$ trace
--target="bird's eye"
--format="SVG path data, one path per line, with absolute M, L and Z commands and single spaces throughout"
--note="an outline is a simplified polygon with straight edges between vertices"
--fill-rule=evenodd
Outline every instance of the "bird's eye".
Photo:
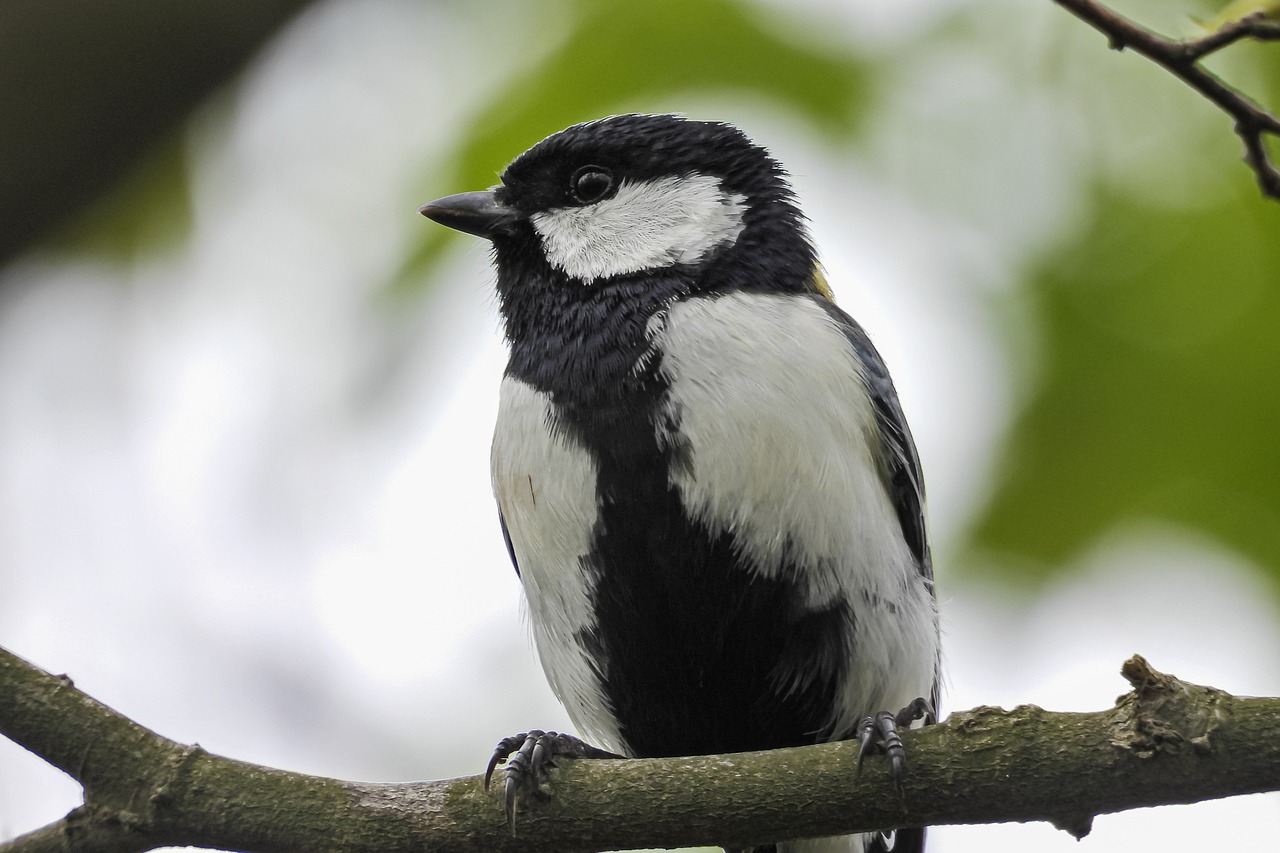
M 590 165 L 579 168 L 573 175 L 570 182 L 570 191 L 575 200 L 584 204 L 588 204 L 601 200 L 613 189 L 614 181 L 611 171 L 599 166 Z

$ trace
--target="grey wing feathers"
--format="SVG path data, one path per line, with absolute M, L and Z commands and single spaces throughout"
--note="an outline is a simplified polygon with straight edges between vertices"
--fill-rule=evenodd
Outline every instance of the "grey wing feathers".
M 828 300 L 818 297 L 817 301 L 825 308 L 845 334 L 863 367 L 868 390 L 872 398 L 879 429 L 886 487 L 898 518 L 904 538 L 915 557 L 921 574 L 932 580 L 932 568 L 925 526 L 923 480 L 916 448 L 886 365 L 863 329 L 850 317 Z
M 499 520 L 504 541 L 514 569 L 518 577 L 520 577 L 520 570 L 508 528 L 503 513 L 499 507 Z
M 915 557 L 920 574 L 932 582 L 933 573 L 925 526 L 923 478 L 916 448 L 886 365 L 863 329 L 850 317 L 828 300 L 818 299 L 845 334 L 863 367 L 866 383 L 874 405 L 880 435 L 886 487 L 900 524 L 904 538 Z M 922 853 L 926 834 L 924 828 L 898 829 L 891 842 L 877 834 L 868 848 L 868 853 Z M 929 698 L 935 713 L 939 702 L 939 682 L 935 679 Z M 925 722 L 935 722 L 931 714 Z

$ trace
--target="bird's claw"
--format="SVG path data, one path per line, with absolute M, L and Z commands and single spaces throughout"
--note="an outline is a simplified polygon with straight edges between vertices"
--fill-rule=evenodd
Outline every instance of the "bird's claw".
M 899 728 L 908 728 L 919 719 L 932 719 L 934 712 L 928 701 L 923 698 L 917 698 L 898 712 L 883 711 L 871 716 L 864 717 L 858 724 L 857 733 L 859 744 L 857 763 L 859 772 L 867 755 L 878 749 L 884 752 L 889 762 L 890 775 L 895 784 L 899 784 L 906 765 L 906 752 L 899 734 Z
M 593 746 L 571 735 L 551 731 L 531 730 L 501 739 L 489 760 L 484 777 L 484 789 L 489 791 L 492 774 L 499 763 L 506 762 L 503 772 L 503 799 L 507 823 L 514 837 L 516 830 L 516 819 L 522 797 L 529 794 L 545 799 L 551 795 L 545 787 L 556 758 L 618 758 L 621 757 Z

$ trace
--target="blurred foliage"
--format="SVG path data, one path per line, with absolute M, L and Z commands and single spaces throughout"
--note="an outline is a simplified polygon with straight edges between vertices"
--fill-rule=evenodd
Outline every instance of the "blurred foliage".
M 1066 570 L 1070 561 L 1115 527 L 1159 519 L 1201 533 L 1252 559 L 1280 592 L 1280 390 L 1280 338 L 1274 331 L 1280 315 L 1280 205 L 1261 197 L 1253 177 L 1238 158 L 1243 150 L 1228 121 L 1187 91 L 1185 125 L 1170 125 L 1160 144 L 1198 148 L 1198 163 L 1216 177 L 1217 185 L 1184 192 L 1182 203 L 1150 200 L 1119 186 L 1097 184 L 1090 195 L 1088 220 L 1029 270 L 1016 297 L 1039 322 L 1035 334 L 1041 363 L 1005 446 L 993 498 L 971 532 L 971 549 L 1015 558 L 985 564 L 1006 578 L 1036 584 Z M 1280 45 L 1245 43 L 1231 47 L 1228 66 L 1251 97 L 1273 110 L 1280 106 Z M 1218 133 L 1207 145 L 1191 130 L 1193 110 L 1208 114 Z M 1176 188 L 1182 176 L 1169 173 L 1165 185 Z M 1180 86 L 1171 76 L 1157 85 Z M 984 562 L 967 560 L 970 570 Z
M 1235 163 L 1234 191 L 1203 207 L 1161 207 L 1099 187 L 1094 195 L 1092 221 L 1084 231 L 1043 259 L 1029 275 L 1022 295 L 1040 321 L 1041 373 L 1008 441 L 999 488 L 973 534 L 976 546 L 1028 558 L 1022 568 L 1034 574 L 1052 572 L 1110 528 L 1126 521 L 1161 518 L 1213 536 L 1261 564 L 1280 583 L 1280 366 L 1280 205 L 1262 200 Z
M 681 92 L 749 93 L 792 108 L 830 135 L 852 135 L 867 108 L 865 94 L 867 70 L 858 58 L 833 54 L 779 35 L 777 23 L 749 4 L 732 0 L 652 0 L 643 4 L 629 0 L 571 0 L 564 7 L 565 16 L 547 15 L 564 34 L 558 46 L 534 67 L 523 71 L 482 109 L 470 127 L 459 134 L 460 145 L 449 168 L 434 177 L 434 197 L 494 185 L 498 172 L 516 155 L 548 134 L 574 123 L 630 110 Z M 418 250 L 408 259 L 398 279 L 399 288 L 419 289 L 454 235 L 439 228 L 423 230 Z
M 1070 232 L 1028 270 L 1015 297 L 1037 321 L 1039 369 L 1011 429 L 993 495 L 973 527 L 968 551 L 1015 557 L 988 561 L 988 570 L 1034 582 L 1048 578 L 1108 530 L 1130 521 L 1161 518 L 1209 535 L 1260 563 L 1280 586 L 1280 335 L 1280 206 L 1260 199 L 1249 174 L 1226 147 L 1236 143 L 1224 119 L 1212 155 L 1223 188 L 1196 202 L 1153 202 L 1098 175 Z M 112 224 L 75 233 L 76 243 L 126 254 L 166 238 L 166 228 L 184 222 L 181 120 L 246 61 L 305 0 L 236 4 L 143 0 L 123 5 L 80 0 L 72 6 L 24 0 L 0 6 L 0 261 L 50 234 L 74 214 Z M 431 196 L 491 186 L 499 169 L 526 146 L 570 123 L 704 93 L 765 98 L 797 114 L 832 140 L 856 140 L 871 109 L 881 67 L 789 22 L 784 34 L 771 10 L 742 0 L 562 0 L 550 3 L 525 42 L 545 50 L 477 108 L 444 167 L 422 182 Z M 1232 70 L 1244 68 L 1261 89 L 1250 93 L 1274 107 L 1280 98 L 1280 45 L 1240 45 L 1232 49 Z M 446 229 L 424 228 L 396 278 L 400 292 L 420 292 L 450 239 Z M 981 25 L 963 30 L 970 52 L 990 51 L 1000 4 L 979 4 Z M 924 56 L 962 18 L 954 17 L 901 49 L 897 64 Z M 1063 32 L 1082 26 L 1046 1 L 1040 14 Z M 1070 55 L 1065 62 L 1101 62 L 1107 44 L 1089 32 L 1089 56 Z M 99 200 L 127 174 L 135 175 L 105 209 Z M 1181 128 L 1171 127 L 1157 143 L 1179 147 Z M 1210 111 L 1187 93 L 1187 114 Z M 1006 62 L 1006 74 L 1036 73 Z
M 8 0 L 0 5 L 0 213 L 0 265 L 89 211 L 119 219 L 93 239 L 91 247 L 126 257 L 152 240 L 183 234 L 186 186 L 175 139 L 184 119 L 216 89 L 240 70 L 264 42 L 310 0 L 263 0 L 253 3 L 228 3 L 221 0 L 131 0 L 126 4 L 91 0 Z M 107 208 L 93 207 L 139 167 L 149 170 Z M 168 212 L 179 214 L 168 229 L 154 227 Z M 155 204 L 152 215 L 136 215 L 140 203 Z M 157 157 L 159 165 L 145 166 L 148 157 Z
M 1225 5 L 1216 15 L 1205 21 L 1196 20 L 1205 30 L 1212 31 L 1227 23 L 1235 21 L 1252 14 L 1262 12 L 1266 18 L 1280 18 L 1280 0 L 1234 0 Z

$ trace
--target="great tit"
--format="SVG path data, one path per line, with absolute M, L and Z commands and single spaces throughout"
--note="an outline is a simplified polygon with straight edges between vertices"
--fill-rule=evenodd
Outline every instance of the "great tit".
M 507 808 L 512 821 L 523 790 L 539 787 L 556 755 L 653 757 L 750 751 L 859 737 L 862 751 L 886 751 L 895 777 L 903 771 L 903 750 L 895 728 L 936 713 L 939 676 L 939 629 L 918 456 L 887 368 L 863 329 L 834 303 L 783 167 L 730 124 L 634 113 L 574 125 L 543 140 L 511 162 L 493 189 L 443 197 L 419 209 L 437 223 L 491 240 L 509 360 L 502 382 L 491 467 L 503 535 L 525 593 L 537 651 L 549 683 L 579 730 L 597 747 L 566 735 L 534 731 L 503 740 L 488 767 L 506 758 Z M 923 829 L 783 843 L 778 851 L 921 849 Z

